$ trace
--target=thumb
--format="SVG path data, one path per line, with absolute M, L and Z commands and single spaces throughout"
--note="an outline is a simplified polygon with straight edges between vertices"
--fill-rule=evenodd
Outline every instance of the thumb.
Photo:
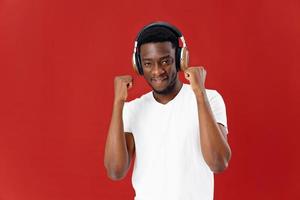
M 133 85 L 133 80 L 132 80 L 128 83 L 127 84 L 127 89 L 131 89 Z
M 188 71 L 184 71 L 184 75 L 187 80 L 190 80 L 190 73 Z

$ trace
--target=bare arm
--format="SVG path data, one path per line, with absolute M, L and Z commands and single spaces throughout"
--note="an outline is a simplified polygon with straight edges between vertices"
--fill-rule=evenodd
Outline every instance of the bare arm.
M 227 168 L 231 155 L 231 151 L 227 139 L 225 129 L 223 125 L 217 123 L 215 120 L 205 93 L 201 94 L 196 93 L 196 96 L 198 108 L 199 123 L 200 129 L 200 133 L 201 149 L 205 160 L 208 165 L 212 171 L 216 173 L 221 172 Z
M 194 67 L 188 68 L 185 72 L 185 76 L 190 82 L 192 88 L 195 94 L 197 102 L 198 112 L 200 131 L 200 143 L 203 156 L 207 164 L 213 172 L 217 173 L 221 172 L 227 168 L 231 155 L 231 151 L 228 142 L 227 143 L 226 131 L 223 125 L 217 123 L 214 118 L 205 90 L 204 84 L 205 80 L 206 72 L 203 68 Z
M 116 180 L 122 179 L 126 174 L 129 168 L 131 159 L 134 153 L 134 141 L 133 137 L 131 133 L 124 133 L 122 115 L 124 103 L 127 97 L 127 86 L 131 87 L 132 83 L 131 77 L 127 76 L 117 77 L 115 80 L 115 98 L 113 108 L 112 116 L 109 129 L 105 147 L 104 164 L 108 175 L 111 179 Z

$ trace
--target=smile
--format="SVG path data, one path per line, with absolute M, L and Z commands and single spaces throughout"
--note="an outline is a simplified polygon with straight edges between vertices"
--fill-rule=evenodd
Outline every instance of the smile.
M 159 77 L 155 78 L 151 78 L 151 81 L 157 83 L 163 82 L 163 81 L 167 80 L 168 77 Z

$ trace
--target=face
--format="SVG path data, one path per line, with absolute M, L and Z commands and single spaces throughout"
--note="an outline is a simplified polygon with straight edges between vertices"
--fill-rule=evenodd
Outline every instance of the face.
M 156 43 L 148 43 L 141 45 L 140 50 L 141 62 L 143 69 L 145 79 L 155 92 L 159 94 L 167 94 L 171 92 L 174 88 L 178 80 L 175 62 L 175 48 L 173 48 L 171 42 L 158 42 Z

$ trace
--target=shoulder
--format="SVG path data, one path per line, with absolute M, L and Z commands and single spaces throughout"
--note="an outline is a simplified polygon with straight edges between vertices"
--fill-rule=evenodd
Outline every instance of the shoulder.
M 222 98 L 221 94 L 216 90 L 214 89 L 206 89 L 206 93 L 209 100 L 215 98 L 221 97 Z M 191 87 L 190 88 L 190 84 L 183 84 L 183 87 L 186 92 L 186 93 L 193 94 L 194 94 L 194 93 Z
M 214 89 L 206 89 L 206 93 L 209 100 L 216 98 L 222 98 L 221 94 L 216 90 Z
M 128 109 L 134 109 L 141 106 L 146 104 L 151 101 L 151 98 L 152 92 L 149 92 L 139 97 L 127 102 L 125 102 L 124 107 L 126 107 Z
M 215 89 L 207 88 L 206 91 L 206 95 L 209 102 L 212 106 L 223 105 L 224 103 L 224 101 L 222 95 Z M 191 99 L 195 99 L 190 97 L 194 97 L 194 93 L 192 89 L 189 84 L 184 84 L 184 88 L 185 92 L 184 91 L 186 98 Z

